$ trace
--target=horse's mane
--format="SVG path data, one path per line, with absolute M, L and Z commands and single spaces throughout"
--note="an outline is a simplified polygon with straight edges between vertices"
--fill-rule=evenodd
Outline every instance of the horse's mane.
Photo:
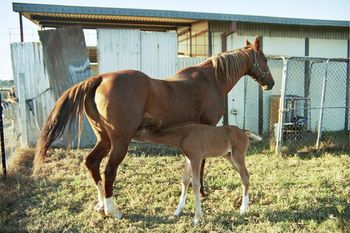
M 206 61 L 211 61 L 213 66 L 215 70 L 215 75 L 217 79 L 219 71 L 220 69 L 225 76 L 227 81 L 236 81 L 231 79 L 236 79 L 240 78 L 243 74 L 243 71 L 246 71 L 246 67 L 248 63 L 249 58 L 249 54 L 247 49 L 243 48 L 245 49 L 237 49 L 232 51 L 226 52 L 213 56 Z

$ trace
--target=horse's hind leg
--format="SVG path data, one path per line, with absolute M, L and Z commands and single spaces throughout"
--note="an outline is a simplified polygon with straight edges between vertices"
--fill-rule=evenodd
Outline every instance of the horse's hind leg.
M 95 146 L 92 150 L 87 156 L 85 160 L 85 164 L 94 180 L 98 193 L 98 202 L 95 208 L 95 210 L 99 211 L 103 211 L 104 207 L 103 202 L 103 197 L 104 195 L 102 181 L 100 173 L 100 165 L 103 158 L 107 155 L 110 150 L 110 144 L 108 136 L 107 138 L 103 138 L 103 140 L 98 140 Z
M 119 211 L 115 205 L 112 200 L 113 186 L 114 181 L 116 176 L 117 170 L 120 164 L 123 160 L 127 152 L 128 146 L 130 139 L 126 139 L 125 137 L 112 137 L 113 139 L 111 146 L 110 156 L 104 173 L 105 177 L 104 178 L 104 188 L 105 192 L 104 207 L 105 215 L 110 216 L 117 219 L 121 219 L 122 215 Z
M 232 164 L 239 174 L 241 179 L 243 188 L 243 192 L 242 203 L 240 209 L 240 213 L 243 214 L 248 209 L 249 201 L 249 195 L 248 191 L 249 187 L 249 181 L 250 177 L 247 169 L 245 163 L 245 157 L 246 151 L 235 151 L 235 152 L 230 155 L 231 156 L 226 156 L 227 160 L 228 158 L 231 164 Z

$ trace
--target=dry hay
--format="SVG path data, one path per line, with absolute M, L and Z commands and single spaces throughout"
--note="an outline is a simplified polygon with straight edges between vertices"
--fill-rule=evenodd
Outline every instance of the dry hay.
M 8 175 L 11 176 L 29 176 L 32 174 L 32 170 L 34 157 L 34 149 L 32 148 L 19 148 L 13 153 L 8 162 Z

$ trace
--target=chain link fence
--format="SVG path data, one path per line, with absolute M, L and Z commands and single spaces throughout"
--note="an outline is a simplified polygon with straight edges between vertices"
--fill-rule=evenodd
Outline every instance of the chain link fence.
M 349 93 L 349 59 L 336 59 L 301 57 L 281 57 L 269 56 L 268 64 L 275 81 L 275 85 L 271 91 L 262 91 L 255 81 L 247 76 L 241 79 L 229 96 L 229 113 L 229 123 L 258 133 L 267 139 L 263 145 L 270 145 L 270 149 L 279 154 L 296 154 L 306 152 L 329 151 L 338 151 L 350 153 L 350 123 L 349 104 L 350 100 Z
M 273 124 L 272 139 L 275 139 L 276 153 L 290 153 L 306 152 L 322 150 L 342 151 L 349 152 L 350 137 L 349 132 L 349 60 L 343 59 L 332 59 L 301 57 L 292 57 L 286 59 L 281 82 L 281 94 L 271 97 L 271 106 L 278 107 L 278 122 Z

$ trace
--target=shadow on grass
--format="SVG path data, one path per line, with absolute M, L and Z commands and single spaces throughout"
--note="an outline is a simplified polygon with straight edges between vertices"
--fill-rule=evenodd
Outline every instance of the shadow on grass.
M 337 199 L 333 200 L 327 199 L 319 199 L 323 206 L 316 208 L 309 208 L 298 210 L 276 210 L 264 212 L 250 211 L 246 215 L 241 215 L 237 212 L 227 211 L 219 214 L 212 220 L 216 224 L 220 224 L 224 226 L 229 227 L 233 224 L 236 228 L 238 226 L 256 222 L 266 221 L 274 223 L 285 222 L 295 223 L 296 222 L 313 221 L 319 224 L 330 219 L 337 219 L 341 223 L 340 226 L 343 229 L 350 230 L 350 206 L 345 199 Z M 332 204 L 330 203 L 332 200 Z
M 179 218 L 171 216 L 165 215 L 148 215 L 138 214 L 128 213 L 130 214 L 125 214 L 124 218 L 132 222 L 138 222 L 140 221 L 149 223 L 150 225 L 157 224 L 175 224 L 179 219 Z

